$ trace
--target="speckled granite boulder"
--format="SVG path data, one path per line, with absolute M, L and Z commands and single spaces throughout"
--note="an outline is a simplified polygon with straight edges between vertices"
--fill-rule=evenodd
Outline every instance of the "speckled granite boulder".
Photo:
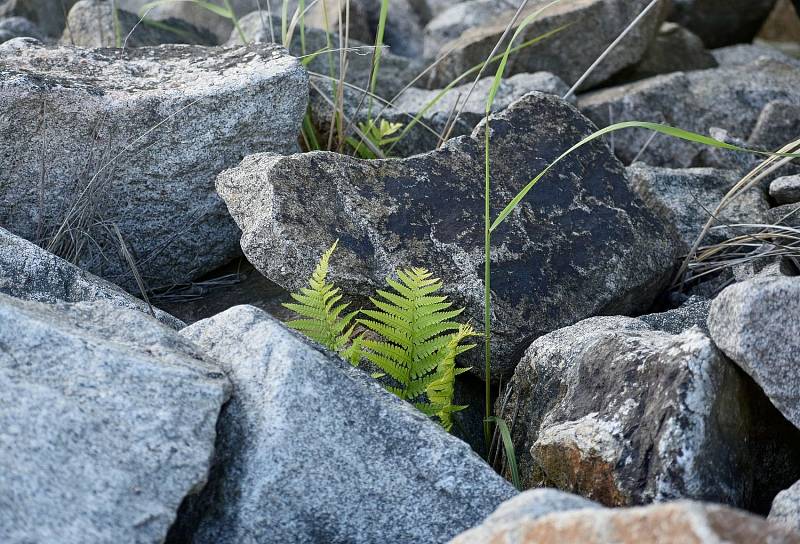
M 663 544 L 755 544 L 797 544 L 800 540 L 800 533 L 769 523 L 761 517 L 739 510 L 720 505 L 688 501 L 679 501 L 674 503 L 637 508 L 577 510 L 554 514 L 533 520 L 522 518 L 518 523 L 504 525 L 485 533 L 466 533 L 453 540 L 450 544 L 484 544 L 488 542 L 508 544 L 626 544 L 641 544 L 647 542 Z
M 67 21 L 67 26 L 60 40 L 61 44 L 88 48 L 105 47 L 131 47 L 154 46 L 165 44 L 182 44 L 215 45 L 216 38 L 207 31 L 201 31 L 190 24 L 178 19 L 168 19 L 161 22 L 166 26 L 154 26 L 145 21 L 141 21 L 138 15 L 118 8 L 115 13 L 109 0 L 80 0 L 71 8 Z
M 254 155 L 218 177 L 217 187 L 243 232 L 242 247 L 251 262 L 267 277 L 291 291 L 304 284 L 323 251 L 340 239 L 330 276 L 348 296 L 363 298 L 375 292 L 398 267 L 425 266 L 444 281 L 444 293 L 466 308 L 465 319 L 483 322 L 483 185 L 484 173 L 483 124 L 471 136 L 452 140 L 439 150 L 401 160 L 367 161 L 326 152 L 283 157 L 272 154 Z M 512 372 L 518 356 L 532 338 L 596 313 L 623 313 L 646 307 L 669 276 L 679 248 L 673 233 L 630 189 L 624 170 L 603 142 L 588 145 L 555 168 L 493 234 L 494 350 L 493 379 Z M 551 95 L 531 93 L 492 117 L 493 216 L 554 158 L 595 129 L 573 106 Z
M 791 487 L 779 493 L 774 500 L 768 518 L 771 522 L 788 526 L 796 531 L 800 531 L 800 482 L 797 482 Z
M 414 407 L 391 394 L 363 372 L 331 354 L 322 351 L 262 311 L 249 306 L 239 306 L 188 327 L 181 333 L 217 358 L 234 385 L 234 395 L 221 414 L 214 466 L 208 486 L 185 504 L 170 541 L 200 544 L 238 544 L 244 542 L 341 542 L 370 544 L 376 542 L 441 543 L 479 522 L 517 492 L 463 442 L 450 435 Z
M 217 417 L 230 392 L 229 383 L 214 362 L 176 332 L 137 311 L 118 307 L 107 301 L 54 305 L 22 301 L 0 294 L 0 470 L 0 542 L 11 544 L 56 542 L 67 544 L 97 544 L 113 542 L 163 543 L 184 496 L 203 487 L 208 475 L 215 442 Z
M 30 242 L 12 234 L 4 229 L 0 228 L 0 293 L 20 299 L 47 303 L 68 302 L 84 302 L 104 300 L 114 305 L 154 315 L 162 323 L 175 329 L 179 329 L 185 326 L 180 320 L 158 309 L 151 310 L 145 302 L 130 295 L 117 286 L 80 269 Z
M 800 336 L 798 328 L 798 317 L 800 313 L 800 278 L 779 276 L 757 278 L 727 287 L 713 302 L 708 322 L 712 338 L 722 351 L 756 381 L 776 407 L 796 426 L 800 429 L 800 367 L 797 363 L 800 358 Z
M 790 123 L 793 117 L 768 115 L 770 122 L 760 121 L 762 113 L 770 103 L 778 101 L 786 105 L 800 107 L 800 87 L 797 83 L 800 70 L 796 62 L 760 56 L 748 64 L 721 64 L 718 68 L 669 74 L 588 93 L 578 98 L 581 111 L 600 127 L 620 122 L 634 120 L 662 123 L 706 135 L 714 128 L 723 129 L 754 148 L 769 147 L 764 135 L 777 131 L 782 122 L 788 122 L 788 127 L 779 130 L 781 135 L 787 134 L 787 139 L 778 145 L 784 145 L 796 137 L 796 127 Z M 706 146 L 658 134 L 648 145 L 652 133 L 639 129 L 628 129 L 614 133 L 614 151 L 627 164 L 635 158 L 650 165 L 683 168 L 699 165 L 705 165 L 732 168 L 730 164 L 711 165 L 700 160 Z
M 511 56 L 507 68 L 507 75 L 527 72 L 548 71 L 558 76 L 570 85 L 574 84 L 629 24 L 648 5 L 650 0 L 573 0 L 552 5 L 521 33 L 518 44 L 536 38 L 565 25 L 569 27 Z M 520 3 L 511 0 L 474 0 L 455 5 L 432 20 L 426 28 L 425 51 L 430 56 L 443 57 L 431 73 L 430 87 L 442 87 L 466 71 L 487 59 L 511 20 Z M 628 35 L 591 74 L 584 84 L 584 88 L 591 88 L 639 61 L 657 32 L 667 13 L 669 2 L 662 0 Z M 536 0 L 528 3 L 518 23 L 526 17 L 550 3 L 546 0 Z
M 787 425 L 753 384 L 724 355 L 698 327 L 675 334 L 654 330 L 643 320 L 618 317 L 596 317 L 539 338 L 529 347 L 510 383 L 510 395 L 497 405 L 511 429 L 524 488 L 547 485 L 584 496 L 610 506 L 626 506 L 686 498 L 712 501 L 765 511 L 772 496 L 792 481 L 800 467 L 790 465 L 792 456 L 800 454 L 800 433 Z M 753 458 L 765 459 L 764 463 L 754 467 Z M 769 451 L 769 461 L 758 447 Z
M 130 267 L 120 250 L 122 238 L 148 288 L 189 281 L 239 255 L 238 231 L 214 188 L 215 174 L 238 163 L 245 154 L 260 151 L 291 152 L 296 150 L 300 123 L 307 104 L 307 74 L 298 61 L 279 47 L 262 45 L 214 50 L 195 46 L 166 46 L 125 50 L 89 50 L 67 47 L 46 47 L 28 40 L 15 39 L 0 46 L 0 111 L 15 123 L 0 123 L 0 227 L 41 244 L 85 269 L 131 290 L 137 288 Z

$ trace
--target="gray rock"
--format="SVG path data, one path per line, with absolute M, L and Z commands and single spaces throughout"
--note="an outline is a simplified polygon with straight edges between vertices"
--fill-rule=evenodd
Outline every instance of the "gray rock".
M 315 153 L 285 157 L 269 154 L 254 155 L 218 177 L 217 188 L 243 232 L 241 244 L 249 260 L 266 276 L 289 290 L 297 289 L 307 280 L 321 253 L 337 239 L 341 240 L 330 276 L 348 297 L 364 297 L 384 285 L 385 278 L 401 267 L 425 266 L 444 280 L 444 293 L 466 309 L 465 319 L 483 323 L 483 208 L 484 150 L 481 124 L 472 136 L 451 140 L 439 150 L 402 160 L 364 161 L 331 153 Z M 646 307 L 667 279 L 679 249 L 673 233 L 629 189 L 624 170 L 603 143 L 591 143 L 556 167 L 493 234 L 494 333 L 496 338 L 493 377 L 510 374 L 516 362 L 514 351 L 523 349 L 532 338 L 594 314 L 616 311 L 625 313 Z M 494 215 L 548 163 L 594 129 L 573 107 L 550 94 L 531 93 L 491 118 Z
M 424 57 L 432 59 L 440 57 L 447 51 L 447 44 L 457 39 L 466 31 L 473 28 L 479 28 L 488 21 L 507 11 L 515 10 L 519 7 L 511 0 L 467 0 L 460 2 L 453 2 L 439 9 L 439 13 L 425 26 L 424 49 Z
M 711 52 L 706 49 L 701 39 L 690 31 L 674 23 L 664 23 L 661 27 L 640 61 L 630 72 L 623 75 L 629 80 L 643 79 L 648 77 L 680 71 L 700 70 L 717 67 L 717 62 Z
M 775 180 L 770 184 L 769 191 L 770 197 L 779 205 L 792 204 L 800 202 L 800 175 L 782 177 Z
M 800 533 L 787 528 L 771 524 L 760 516 L 721 505 L 689 501 L 677 501 L 672 503 L 633 508 L 595 509 L 575 510 L 553 514 L 534 520 L 522 518 L 515 523 L 505 524 L 481 533 L 467 532 L 453 539 L 450 544 L 484 544 L 488 542 L 510 544 L 554 543 L 563 544 L 638 544 L 646 542 L 657 542 L 667 544 L 691 543 L 706 544 L 750 544 L 754 543 L 785 544 L 795 544 L 800 541 Z
M 643 320 L 618 317 L 595 317 L 539 338 L 529 347 L 510 382 L 511 394 L 499 414 L 510 424 L 524 488 L 548 485 L 587 497 L 613 507 L 688 498 L 701 499 L 763 510 L 765 495 L 778 490 L 800 469 L 779 465 L 798 453 L 798 432 L 784 426 L 763 406 L 769 404 L 702 331 L 695 327 L 675 335 L 654 330 Z M 769 444 L 780 470 L 753 465 L 754 449 Z
M 77 0 L 59 0 L 56 4 L 51 0 L 1 0 L 0 5 L 0 18 L 11 17 L 23 17 L 34 23 L 46 36 L 55 37 L 60 36 L 65 27 L 66 16 L 72 6 Z
M 0 541 L 5 543 L 54 542 L 69 544 L 120 542 L 162 543 L 184 497 L 205 485 L 214 449 L 217 417 L 230 394 L 229 384 L 217 366 L 176 332 L 137 312 L 104 302 L 52 305 L 22 301 L 0 294 L 0 430 Z
M 61 44 L 88 48 L 109 47 L 131 47 L 152 46 L 164 44 L 180 44 L 213 45 L 217 39 L 210 33 L 201 31 L 180 19 L 168 19 L 161 22 L 168 27 L 150 25 L 147 21 L 140 21 L 140 17 L 133 13 L 119 9 L 114 13 L 111 3 L 107 0 L 80 0 L 70 10 L 65 31 L 60 40 Z
M 741 178 L 736 172 L 706 168 L 676 169 L 650 167 L 640 162 L 628 168 L 632 184 L 648 205 L 661 211 L 676 227 L 687 249 L 692 246 L 718 204 Z M 769 204 L 761 187 L 754 187 L 738 195 L 716 218 L 715 226 L 705 239 L 709 242 L 719 241 L 744 232 L 741 228 L 718 228 L 725 225 L 742 224 L 762 224 L 766 219 Z
M 417 61 L 393 54 L 390 50 L 384 50 L 382 54 L 378 81 L 376 87 L 376 94 L 388 100 L 396 95 L 425 68 Z M 346 81 L 358 89 L 368 89 L 372 66 L 372 46 L 350 37 L 348 44 L 349 51 L 347 57 Z M 281 40 L 281 19 L 274 15 L 271 20 L 265 11 L 257 11 L 247 15 L 238 22 L 249 43 L 271 43 L 273 35 L 277 41 Z M 330 36 L 334 65 L 332 73 L 328 54 L 319 54 L 308 63 L 308 70 L 327 77 L 314 77 L 317 88 L 330 92 L 331 83 L 327 76 L 340 77 L 338 64 L 340 43 L 336 34 Z M 305 52 L 309 54 L 326 49 L 328 38 L 322 29 L 307 27 L 305 33 Z M 290 46 L 291 52 L 298 56 L 303 54 L 300 32 L 295 30 Z M 239 45 L 243 42 L 238 32 L 234 30 L 225 44 L 229 46 Z M 268 24 L 272 21 L 272 31 Z
M 218 15 L 193 2 L 183 1 L 176 1 L 163 4 L 148 12 L 147 17 L 154 20 L 161 21 L 170 19 L 181 20 L 197 28 L 210 32 L 216 37 L 217 43 L 224 43 L 234 28 L 232 20 Z M 236 17 L 240 19 L 247 14 L 260 9 L 266 10 L 269 4 L 272 13 L 280 15 L 284 0 L 228 0 Z M 142 14 L 142 9 L 152 0 L 118 0 L 117 4 L 122 9 L 138 15 Z M 290 16 L 294 13 L 298 0 L 289 0 Z
M 701 329 L 704 333 L 708 333 L 706 323 L 710 307 L 711 301 L 700 297 L 692 296 L 679 307 L 675 309 L 660 313 L 648 314 L 638 318 L 655 330 L 666 332 L 675 335 L 680 334 L 694 327 Z
M 648 4 L 649 0 L 582 0 L 555 4 L 522 32 L 517 41 L 522 43 L 568 24 L 568 28 L 533 46 L 516 53 L 509 60 L 507 74 L 544 71 L 553 73 L 570 85 L 574 84 L 629 24 Z M 436 66 L 429 83 L 430 87 L 442 87 L 469 69 L 485 61 L 510 22 L 518 6 L 514 1 L 476 0 L 453 6 L 430 22 L 426 30 L 426 52 L 439 56 L 450 51 Z M 593 87 L 640 60 L 665 18 L 669 2 L 660 2 L 605 59 L 585 82 L 583 88 Z M 530 1 L 519 21 L 548 4 L 547 0 Z M 466 20 L 470 28 L 460 30 Z M 456 25 L 455 31 L 446 28 L 451 24 Z M 484 11 L 489 12 L 484 16 L 476 16 Z M 464 16 L 474 10 L 475 14 Z
M 783 525 L 800 532 L 800 482 L 796 482 L 792 487 L 783 491 L 776 496 L 773 502 L 768 518 L 771 523 Z
M 130 295 L 117 286 L 86 272 L 31 243 L 0 228 L 0 293 L 25 300 L 49 303 L 66 302 L 84 302 L 104 300 L 113 305 L 151 314 L 151 309 L 141 300 Z M 185 326 L 180 320 L 158 309 L 153 309 L 156 318 L 164 324 L 175 329 L 179 329 Z
M 714 49 L 711 52 L 718 64 L 724 67 L 730 67 L 748 65 L 760 59 L 770 59 L 779 61 L 784 63 L 800 65 L 800 60 L 790 57 L 774 47 L 763 45 L 746 43 L 748 44 L 740 44 Z
M 579 100 L 581 111 L 601 127 L 620 122 L 633 120 L 663 123 L 707 135 L 712 126 L 726 130 L 733 136 L 748 141 L 755 128 L 766 105 L 775 100 L 800 107 L 800 88 L 797 83 L 800 70 L 794 65 L 770 59 L 760 59 L 749 65 L 727 66 L 706 70 L 660 76 L 583 95 Z M 649 143 L 650 131 L 629 129 L 615 133 L 613 141 L 616 154 L 628 164 L 636 157 L 651 165 L 683 168 L 697 165 L 699 153 L 705 149 L 703 145 L 658 135 Z
M 24 17 L 10 17 L 8 18 L 0 19 L 0 33 L 3 33 L 9 37 L 0 40 L 1 43 L 17 37 L 28 37 L 43 41 L 45 40 L 45 36 L 41 32 L 37 26 Z
M 800 358 L 800 339 L 796 325 L 800 309 L 800 277 L 766 277 L 735 284 L 724 290 L 713 302 L 708 322 L 712 338 L 722 351 L 754 379 L 781 413 L 796 426 L 800 428 L 800 368 L 796 363 Z
M 768 222 L 771 224 L 777 224 L 789 226 L 800 226 L 800 204 L 786 204 L 769 209 L 768 215 Z
M 672 0 L 673 8 L 670 19 L 679 23 L 689 29 L 702 38 L 708 47 L 718 47 L 743 42 L 750 42 L 758 32 L 761 26 L 771 12 L 776 0 Z
M 392 102 L 392 106 L 381 112 L 381 119 L 406 125 L 424 110 L 420 123 L 414 126 L 404 138 L 391 147 L 390 156 L 406 157 L 435 149 L 453 121 L 455 113 L 459 108 L 462 112 L 449 134 L 451 138 L 470 134 L 485 115 L 485 103 L 493 78 L 482 78 L 470 96 L 471 82 L 452 88 L 431 107 L 430 104 L 444 89 L 428 90 L 411 87 Z M 520 74 L 504 79 L 498 89 L 492 111 L 503 109 L 529 92 L 536 91 L 562 96 L 569 90 L 557 76 L 544 72 L 532 74 Z M 368 108 L 361 92 L 349 90 L 345 92 L 345 107 L 346 117 L 368 123 Z M 312 95 L 310 103 L 315 126 L 319 127 L 324 136 L 329 132 L 332 108 L 327 101 Z M 373 115 L 382 110 L 374 107 Z
M 462 542 L 486 543 L 491 541 L 491 535 L 501 532 L 510 531 L 521 523 L 531 523 L 545 516 L 551 514 L 576 510 L 603 508 L 599 504 L 579 496 L 547 488 L 540 488 L 526 491 L 503 503 L 488 517 L 478 526 L 459 535 L 456 540 Z
M 120 253 L 119 231 L 147 287 L 186 282 L 231 260 L 240 253 L 237 231 L 212 183 L 217 172 L 236 164 L 244 154 L 260 151 L 292 152 L 298 147 L 296 140 L 307 99 L 307 74 L 297 61 L 275 46 L 254 46 L 213 50 L 194 46 L 166 46 L 128 50 L 86 50 L 68 47 L 50 48 L 18 38 L 0 46 L 0 111 L 16 122 L 0 125 L 0 145 L 5 151 L 0 157 L 0 225 L 27 239 L 33 240 L 89 271 L 131 290 L 137 289 L 127 261 Z M 53 243 L 60 229 L 63 236 Z
M 417 410 L 381 388 L 363 372 L 318 349 L 254 307 L 240 306 L 186 328 L 182 334 L 218 358 L 234 385 L 234 396 L 222 412 L 215 464 L 209 484 L 195 500 L 188 502 L 173 533 L 174 541 L 223 544 L 245 542 L 442 542 L 479 522 L 503 501 L 517 493 L 464 443 L 451 436 Z

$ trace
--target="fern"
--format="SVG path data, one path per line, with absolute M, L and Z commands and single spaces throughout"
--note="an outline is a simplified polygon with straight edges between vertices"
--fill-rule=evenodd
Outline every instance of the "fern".
M 306 287 L 301 288 L 299 293 L 292 293 L 291 297 L 297 302 L 282 305 L 302 317 L 291 321 L 286 324 L 293 329 L 303 333 L 311 339 L 331 350 L 336 351 L 352 364 L 357 365 L 361 358 L 361 338 L 352 339 L 355 327 L 353 321 L 359 312 L 355 311 L 342 315 L 350 303 L 340 303 L 342 296 L 339 289 L 327 281 L 330 259 L 338 244 L 338 239 L 322 256 Z
M 452 305 L 445 296 L 434 296 L 442 287 L 442 282 L 425 269 L 398 270 L 399 282 L 390 278 L 387 282 L 394 292 L 378 291 L 379 298 L 370 299 L 378 310 L 363 310 L 359 323 L 380 336 L 381 340 L 367 339 L 362 340 L 363 355 L 392 379 L 395 385 L 385 386 L 402 399 L 412 402 L 427 415 L 439 417 L 443 424 L 450 421 L 449 415 L 460 408 L 451 406 L 455 375 L 459 374 L 454 365 L 455 357 L 475 346 L 461 346 L 460 341 L 475 332 L 452 320 L 462 313 L 463 309 L 451 310 Z M 435 399 L 429 398 L 432 391 Z
M 467 406 L 453 404 L 455 377 L 470 370 L 469 368 L 456 368 L 455 359 L 461 353 L 476 346 L 473 345 L 462 346 L 461 342 L 467 338 L 478 335 L 471 325 L 461 325 L 458 332 L 451 336 L 450 341 L 444 350 L 436 371 L 434 379 L 428 386 L 426 390 L 427 396 L 430 403 L 429 411 L 430 415 L 437 417 L 444 428 L 449 432 L 453 426 L 452 414 L 467 408 Z

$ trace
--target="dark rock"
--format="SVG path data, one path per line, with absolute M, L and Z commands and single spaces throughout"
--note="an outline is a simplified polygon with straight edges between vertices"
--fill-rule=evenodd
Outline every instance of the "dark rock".
M 188 327 L 181 333 L 218 359 L 234 385 L 234 396 L 222 411 L 214 468 L 209 483 L 199 496 L 187 502 L 169 541 L 223 544 L 244 542 L 443 542 L 480 521 L 516 491 L 464 444 L 414 408 L 386 391 L 364 373 L 334 356 L 324 353 L 259 310 L 242 305 Z
M 297 149 L 297 137 L 307 101 L 307 74 L 297 60 L 275 45 L 212 49 L 193 46 L 163 46 L 122 51 L 109 49 L 89 50 L 67 47 L 48 48 L 18 38 L 0 46 L 0 111 L 16 122 L 0 126 L 0 225 L 23 237 L 46 246 L 76 264 L 129 290 L 138 289 L 128 261 L 122 256 L 119 232 L 147 288 L 187 282 L 232 260 L 240 254 L 237 229 L 212 185 L 217 172 L 237 164 L 244 154 L 260 151 L 292 152 Z
M 52 542 L 71 544 L 123 542 L 162 543 L 184 497 L 206 484 L 215 442 L 217 418 L 230 393 L 230 386 L 217 365 L 176 332 L 137 311 L 118 307 L 107 301 L 53 305 L 22 301 L 0 294 L 0 429 L 0 541 L 5 543 Z
M 579 2 L 562 2 L 551 7 L 521 33 L 517 43 L 523 43 L 568 24 L 570 26 L 533 46 L 517 52 L 509 60 L 506 73 L 510 75 L 527 72 L 547 71 L 556 75 L 570 85 L 574 84 L 630 23 L 649 4 L 649 0 L 583 0 Z M 429 81 L 430 87 L 442 87 L 469 69 L 486 61 L 516 12 L 519 3 L 508 0 L 474 0 L 453 6 L 430 22 L 426 28 L 426 52 L 443 58 L 437 64 Z M 593 87 L 640 60 L 662 23 L 670 4 L 662 0 L 626 37 L 605 59 L 584 83 L 583 88 Z M 528 4 L 517 24 L 547 4 L 547 0 L 536 0 Z
M 769 15 L 776 0 L 671 0 L 674 8 L 670 18 L 700 36 L 708 47 L 713 48 L 744 42 L 750 42 L 758 32 L 762 24 Z
M 145 302 L 130 295 L 117 286 L 86 272 L 31 243 L 0 228 L 0 293 L 24 300 L 49 303 L 66 302 L 85 302 L 103 300 L 113 305 L 136 310 L 148 314 L 154 313 L 155 317 L 164 324 L 175 329 L 183 328 L 186 324 L 171 315 L 158 309 L 151 310 Z
M 164 44 L 180 44 L 215 45 L 216 39 L 209 31 L 201 31 L 190 24 L 178 19 L 168 19 L 160 22 L 163 26 L 155 26 L 146 21 L 141 21 L 138 15 L 119 9 L 114 13 L 111 3 L 107 0 L 80 0 L 70 10 L 65 31 L 59 42 L 64 45 L 71 45 L 89 48 L 110 47 L 131 47 L 154 46 Z
M 761 511 L 767 510 L 770 498 L 800 471 L 787 460 L 800 453 L 800 432 L 789 427 L 752 382 L 714 346 L 710 338 L 696 327 L 676 335 L 652 330 L 653 316 L 643 320 L 615 317 L 593 318 L 539 338 L 530 346 L 510 382 L 511 394 L 500 414 L 510 424 L 524 488 L 548 485 L 591 498 L 609 506 L 621 506 L 688 498 L 713 501 Z M 751 460 L 770 457 L 756 466 Z
M 330 276 L 349 297 L 365 297 L 384 285 L 385 278 L 400 267 L 425 266 L 444 281 L 444 293 L 466 308 L 465 319 L 483 323 L 483 198 L 484 160 L 482 124 L 472 136 L 453 139 L 436 151 L 402 160 L 363 161 L 331 153 L 315 153 L 285 157 L 269 154 L 249 156 L 239 167 L 220 174 L 216 186 L 243 231 L 242 246 L 249 260 L 266 276 L 290 291 L 305 283 L 322 252 L 337 239 L 341 240 Z M 519 353 L 535 337 L 593 314 L 637 311 L 647 307 L 668 278 L 679 249 L 673 232 L 639 200 L 630 188 L 623 169 L 604 144 L 595 141 L 558 165 L 493 234 L 494 348 L 493 378 L 511 374 Z M 595 129 L 570 105 L 550 95 L 531 93 L 491 118 L 492 142 L 493 218 L 526 183 L 565 150 Z
M 797 317 L 800 313 L 800 277 L 764 277 L 736 284 L 727 288 L 713 302 L 708 321 L 709 330 L 714 341 L 726 355 L 750 375 L 763 390 L 778 410 L 796 426 L 800 428 L 800 367 L 796 364 L 800 357 L 800 338 L 797 333 Z

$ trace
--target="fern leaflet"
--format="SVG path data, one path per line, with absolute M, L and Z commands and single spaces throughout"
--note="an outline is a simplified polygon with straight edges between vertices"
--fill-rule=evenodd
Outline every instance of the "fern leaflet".
M 330 259 L 338 244 L 338 239 L 322 256 L 309 281 L 308 286 L 300 289 L 300 293 L 291 293 L 294 303 L 284 303 L 283 306 L 299 315 L 300 319 L 289 321 L 287 325 L 327 348 L 337 352 L 352 364 L 357 365 L 361 358 L 362 342 L 360 338 L 352 339 L 355 327 L 353 322 L 359 311 L 343 314 L 350 303 L 340 303 L 342 296 L 339 289 L 327 281 Z

